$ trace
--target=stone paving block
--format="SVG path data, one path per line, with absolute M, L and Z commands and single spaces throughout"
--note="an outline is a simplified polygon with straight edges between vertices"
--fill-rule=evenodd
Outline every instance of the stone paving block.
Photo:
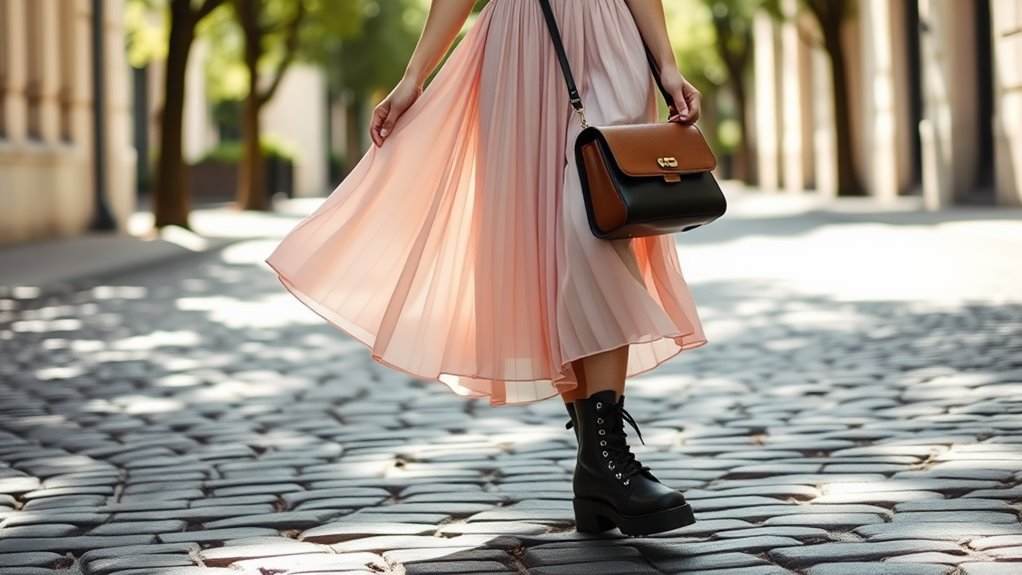
M 199 556 L 205 565 L 217 567 L 226 567 L 240 560 L 267 558 L 281 556 L 290 556 L 304 554 L 322 554 L 330 552 L 329 548 L 312 543 L 292 541 L 281 538 L 278 542 L 247 545 L 236 545 L 206 549 L 199 551 Z
M 384 489 L 373 488 L 346 487 L 348 488 L 321 489 L 309 490 L 298 492 L 292 492 L 281 495 L 281 498 L 290 508 L 305 501 L 324 499 L 340 499 L 355 498 L 369 500 L 377 500 L 381 501 L 391 496 L 390 492 Z
M 901 503 L 928 500 L 946 501 L 943 494 L 930 491 L 894 491 L 888 492 L 876 491 L 868 492 L 850 492 L 828 493 L 811 500 L 812 504 L 855 504 L 896 505 Z
M 955 521 L 996 524 L 1016 524 L 1020 521 L 1014 512 L 1004 513 L 989 511 L 915 511 L 911 512 L 896 512 L 891 521 L 898 522 L 951 522 Z
M 155 536 L 149 535 L 124 535 L 120 536 L 84 536 L 68 537 L 0 539 L 0 554 L 11 552 L 50 551 L 61 553 L 86 551 L 92 549 L 150 543 L 155 541 Z
M 956 522 L 901 522 L 895 523 L 868 525 L 862 526 L 855 529 L 855 533 L 872 541 L 878 541 L 908 539 L 926 539 L 956 541 L 981 536 L 1022 535 L 1022 524 L 995 524 Z
M 814 527 L 832 530 L 847 530 L 870 524 L 884 523 L 884 519 L 881 515 L 856 513 L 807 513 L 805 514 L 795 514 L 776 516 L 765 519 L 763 523 L 768 526 L 793 526 Z
M 199 546 L 193 543 L 151 543 L 91 549 L 82 553 L 80 558 L 82 562 L 86 563 L 102 559 L 118 557 L 128 557 L 140 555 L 168 554 L 187 555 L 198 550 Z
M 309 511 L 287 511 L 237 517 L 231 517 L 210 521 L 203 522 L 204 528 L 213 529 L 237 527 L 271 527 L 281 529 L 306 529 L 323 524 L 339 513 L 329 510 L 313 510 Z
M 934 552 L 923 552 L 919 553 L 913 553 L 889 558 L 885 560 L 885 563 L 892 564 L 899 563 L 928 564 L 942 564 L 951 566 L 956 565 L 964 561 L 975 560 L 975 556 L 971 558 L 963 554 L 957 554 Z
M 1022 500 L 1022 485 L 1013 487 L 998 489 L 979 489 L 960 495 L 964 498 L 979 498 L 1017 500 Z
M 53 552 L 37 551 L 39 552 L 12 552 L 0 553 L 0 566 L 5 569 L 16 567 L 28 567 L 32 566 L 39 567 L 52 565 L 64 556 Z
M 40 567 L 13 567 L 4 571 L 4 575 L 59 575 L 61 571 Z
M 157 534 L 157 539 L 163 543 L 179 543 L 184 542 L 207 543 L 222 543 L 226 541 L 249 537 L 266 536 L 278 536 L 278 529 L 258 527 L 241 527 L 239 528 L 209 529 L 194 531 L 184 531 Z
M 330 545 L 332 549 L 339 553 L 366 551 L 386 551 L 396 549 L 408 549 L 425 548 L 429 549 L 440 548 L 465 547 L 470 548 L 484 545 L 493 538 L 487 535 L 470 534 L 447 538 L 422 535 L 380 535 L 348 540 Z
M 451 516 L 446 514 L 426 513 L 389 512 L 384 510 L 372 512 L 368 512 L 364 510 L 359 510 L 342 516 L 343 520 L 347 522 L 370 523 L 414 523 L 435 526 L 438 524 L 451 520 Z
M 806 571 L 806 575 L 950 575 L 952 567 L 944 565 L 937 565 L 877 562 L 855 562 L 851 561 L 840 563 L 826 563 L 813 566 Z
M 454 516 L 465 516 L 475 514 L 494 509 L 494 505 L 483 503 L 462 503 L 458 502 L 436 503 L 414 503 L 399 502 L 375 507 L 368 507 L 363 510 L 368 513 L 380 512 L 387 513 L 427 513 L 448 514 Z
M 552 565 L 533 568 L 529 570 L 530 575 L 578 575 L 583 572 L 592 575 L 660 575 L 659 571 L 637 561 L 601 561 L 597 563 L 582 562 L 574 564 L 560 565 Z
M 219 488 L 213 489 L 213 496 L 222 497 L 241 495 L 264 494 L 279 494 L 304 491 L 305 488 L 300 485 L 293 483 L 269 483 L 265 484 L 253 484 Z
M 328 544 L 341 542 L 368 536 L 381 535 L 427 535 L 436 532 L 436 526 L 428 524 L 416 523 L 358 522 L 353 523 L 345 519 L 337 522 L 319 526 L 309 529 L 301 533 L 298 540 Z
M 752 554 L 735 552 L 714 554 L 663 560 L 656 562 L 656 567 L 665 572 L 682 574 L 700 570 L 728 570 L 756 566 L 768 565 L 768 562 Z
M 243 570 L 235 568 L 218 568 L 197 566 L 187 567 L 149 568 L 120 570 L 110 574 L 112 575 L 264 575 L 253 570 Z
M 23 477 L 8 477 L 0 478 L 0 493 L 14 495 L 22 495 L 33 491 L 41 487 L 41 483 L 39 479 L 35 477 L 21 476 Z
M 4 529 L 17 526 L 21 526 L 58 523 L 65 524 L 73 524 L 81 527 L 101 524 L 109 519 L 110 514 L 79 511 L 60 513 L 59 510 L 27 511 L 16 512 L 10 515 L 0 523 L 0 529 Z
M 194 500 L 189 502 L 188 507 L 193 508 L 200 508 L 224 506 L 254 505 L 261 504 L 270 504 L 275 503 L 278 499 L 277 495 L 269 494 L 257 494 L 253 495 L 247 495 L 224 497 L 217 497 L 209 496 Z
M 793 572 L 778 566 L 772 565 L 762 565 L 760 566 L 705 570 L 691 571 L 682 571 L 672 572 L 671 575 L 792 575 Z
M 7 528 L 0 530 L 0 539 L 11 538 L 46 538 L 67 536 L 80 530 L 80 528 L 74 525 L 56 523 L 54 524 L 34 524 Z
M 72 509 L 77 507 L 92 508 L 101 506 L 108 498 L 106 495 L 65 495 L 33 499 L 25 502 L 23 508 L 26 510 L 63 509 Z
M 391 572 L 385 560 L 380 556 L 372 553 L 362 552 L 340 554 L 326 553 L 316 553 L 281 556 L 271 556 L 239 560 L 231 564 L 232 569 L 250 570 L 260 574 L 271 573 L 332 573 L 364 570 L 373 573 L 386 573 Z
M 1010 547 L 1022 549 L 1022 524 L 1019 527 L 1020 534 L 1016 535 L 991 536 L 987 537 L 979 537 L 970 541 L 969 546 L 974 549 L 981 550 L 986 550 L 1004 547 Z
M 941 541 L 913 540 L 904 540 L 900 541 L 876 542 L 833 542 L 797 547 L 788 547 L 774 550 L 769 552 L 770 557 L 783 566 L 791 568 L 802 568 L 821 563 L 844 561 L 877 561 L 895 556 L 928 551 L 951 552 L 959 551 L 960 547 L 953 543 Z
M 403 565 L 406 575 L 421 575 L 476 574 L 485 573 L 489 574 L 506 573 L 516 573 L 504 564 L 493 561 L 440 561 L 442 562 L 418 563 L 407 563 Z
M 768 526 L 743 528 L 725 531 L 720 531 L 714 534 L 717 538 L 724 539 L 765 536 L 788 537 L 804 542 L 807 541 L 826 540 L 830 538 L 829 532 L 824 529 L 813 527 L 791 526 Z
M 143 534 L 158 534 L 163 532 L 176 531 L 182 531 L 187 527 L 188 522 L 180 520 L 168 520 L 164 521 L 144 522 L 131 521 L 133 522 L 118 522 L 106 523 L 95 527 L 88 531 L 86 535 L 120 535 Z
M 551 532 L 551 526 L 523 521 L 483 521 L 470 523 L 462 522 L 444 524 L 439 527 L 438 533 L 442 535 L 453 535 L 474 533 L 479 534 L 533 535 Z
M 154 521 L 172 519 L 200 522 L 210 522 L 216 520 L 266 514 L 275 510 L 272 504 L 255 504 L 251 505 L 228 505 L 186 508 L 155 511 L 132 511 L 115 513 L 112 520 L 116 522 L 125 521 Z
M 976 562 L 974 563 L 963 563 L 958 566 L 961 570 L 961 575 L 1018 575 L 1019 571 L 1019 563 Z
M 540 546 L 526 550 L 521 562 L 531 569 L 541 566 L 576 564 L 580 564 L 587 561 L 595 565 L 615 561 L 642 561 L 642 555 L 636 548 L 623 545 L 607 545 L 603 546 L 587 545 L 581 546 L 559 547 Z
M 924 511 L 931 512 L 940 511 L 1013 511 L 1012 507 L 1005 500 L 997 499 L 967 498 L 957 498 L 953 499 L 927 500 L 912 501 L 896 504 L 895 512 Z
M 115 557 L 96 560 L 85 564 L 84 575 L 106 575 L 127 569 L 152 569 L 166 567 L 179 567 L 192 566 L 196 564 L 186 555 L 135 555 L 126 557 Z

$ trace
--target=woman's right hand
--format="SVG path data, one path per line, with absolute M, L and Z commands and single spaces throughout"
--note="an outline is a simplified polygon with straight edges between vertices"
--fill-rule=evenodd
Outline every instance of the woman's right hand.
M 409 79 L 403 79 L 390 93 L 387 97 L 376 106 L 372 115 L 370 130 L 370 136 L 375 145 L 382 146 L 398 119 L 419 97 L 423 90 L 422 86 Z

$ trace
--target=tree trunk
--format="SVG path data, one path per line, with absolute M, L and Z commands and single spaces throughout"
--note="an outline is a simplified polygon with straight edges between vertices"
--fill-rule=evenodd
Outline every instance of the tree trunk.
M 239 0 L 236 4 L 245 39 L 245 64 L 249 73 L 250 83 L 249 91 L 242 109 L 242 133 L 244 153 L 239 168 L 238 186 L 236 203 L 239 209 L 266 211 L 270 206 L 265 190 L 264 173 L 265 162 L 260 144 L 260 112 L 263 104 L 259 89 L 259 78 L 258 65 L 262 52 L 262 33 L 260 29 L 258 0 Z
M 864 195 L 864 189 L 859 179 L 854 162 L 854 155 L 851 119 L 851 103 L 849 92 L 846 61 L 840 38 L 840 22 L 835 29 L 826 31 L 824 35 L 825 47 L 831 62 L 837 153 L 837 190 L 839 195 Z
M 749 168 L 751 160 L 751 147 L 747 111 L 747 96 L 742 77 L 731 77 L 731 88 L 735 100 L 736 112 L 736 118 L 741 136 L 741 141 L 736 156 L 732 177 L 744 182 L 750 183 L 751 174 Z
M 159 157 L 152 204 L 155 227 L 160 228 L 170 225 L 175 225 L 190 229 L 189 217 L 190 203 L 182 146 L 182 130 L 187 62 L 191 46 L 195 36 L 195 20 L 190 8 L 190 0 L 174 0 L 171 5 L 171 18 L 168 51 L 164 82 L 164 97 L 161 118 Z

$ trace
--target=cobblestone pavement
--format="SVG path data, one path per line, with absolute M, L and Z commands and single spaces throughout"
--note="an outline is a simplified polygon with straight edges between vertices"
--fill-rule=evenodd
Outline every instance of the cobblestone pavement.
M 575 443 L 559 399 L 501 409 L 455 396 L 440 384 L 413 380 L 373 362 L 364 347 L 328 327 L 288 296 L 260 262 L 273 241 L 240 243 L 223 251 L 39 298 L 14 293 L 0 300 L 0 566 L 2 575 L 271 574 L 598 574 L 1019 575 L 1022 571 L 1022 237 L 1012 223 L 969 216 L 942 225 L 801 213 L 764 215 L 739 211 L 728 221 L 677 239 L 711 342 L 629 382 L 625 395 L 647 443 L 633 448 L 665 483 L 685 489 L 700 520 L 692 527 L 648 537 L 582 536 L 574 531 L 569 489 Z

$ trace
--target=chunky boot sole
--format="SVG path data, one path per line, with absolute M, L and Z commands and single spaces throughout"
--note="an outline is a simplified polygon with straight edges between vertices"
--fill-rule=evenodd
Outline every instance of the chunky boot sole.
M 596 533 L 607 531 L 616 527 L 625 535 L 647 535 L 672 530 L 692 524 L 696 521 L 691 507 L 687 504 L 647 514 L 633 516 L 620 514 L 609 505 L 593 499 L 574 497 L 573 502 L 577 532 Z

